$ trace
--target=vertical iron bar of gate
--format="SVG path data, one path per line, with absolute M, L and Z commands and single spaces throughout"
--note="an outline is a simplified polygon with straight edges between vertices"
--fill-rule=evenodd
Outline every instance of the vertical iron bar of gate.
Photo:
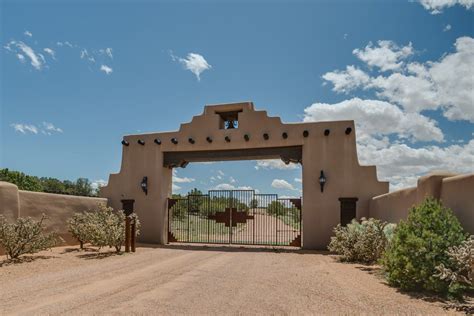
M 300 243 L 300 247 L 302 247 L 302 210 L 303 206 L 302 201 L 303 203 L 301 196 L 300 199 L 300 204 L 301 206 L 299 210 L 299 227 Z
M 230 221 L 229 234 L 230 232 L 229 238 L 231 245 L 232 243 L 233 236 L 232 233 L 233 233 L 232 228 L 232 223 L 233 225 L 232 218 L 232 214 L 233 202 L 232 198 L 233 196 L 233 192 L 231 191 L 229 191 L 229 200 L 230 214 L 229 212 Z
M 190 242 L 190 209 L 189 194 L 187 197 L 187 208 L 186 212 L 187 218 L 187 242 Z
M 258 209 L 258 201 L 255 196 L 255 191 L 253 191 L 252 196 L 252 198 L 250 202 L 250 207 L 252 207 L 252 214 L 250 215 L 253 215 L 252 228 L 253 226 L 253 238 L 252 236 L 253 242 L 251 243 L 255 244 L 255 230 L 256 220 L 256 216 L 255 211 L 257 207 Z M 253 204 L 254 200 L 257 201 L 256 205 L 257 206 L 253 207 L 254 203 Z
M 205 215 L 208 217 L 210 213 L 210 197 L 209 192 L 206 199 L 207 203 Z M 207 241 L 209 244 L 210 240 L 210 232 L 209 234 L 210 226 L 210 221 L 211 220 L 207 219 Z
M 278 196 L 277 196 L 275 205 L 276 207 L 276 212 L 275 229 L 275 245 L 278 245 L 278 218 L 280 207 L 281 207 L 279 203 L 281 202 L 278 200 Z

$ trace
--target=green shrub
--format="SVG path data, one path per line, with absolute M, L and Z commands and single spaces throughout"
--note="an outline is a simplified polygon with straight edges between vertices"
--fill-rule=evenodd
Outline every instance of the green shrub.
M 43 214 L 41 220 L 37 221 L 29 217 L 24 218 L 20 217 L 13 223 L 8 222 L 4 216 L 0 214 L 0 244 L 5 250 L 8 258 L 15 259 L 24 254 L 31 254 L 54 247 L 60 240 L 55 232 L 47 233 L 43 233 L 43 222 L 47 217 Z
M 473 289 L 474 283 L 474 235 L 472 235 L 459 246 L 450 247 L 447 252 L 449 259 L 449 266 L 446 266 L 442 263 L 436 267 L 437 272 L 434 276 L 438 278 L 449 282 L 449 286 L 448 290 L 450 295 L 460 297 L 465 290 L 469 289 Z
M 84 243 L 88 242 L 100 248 L 107 246 L 111 248 L 113 247 L 117 252 L 121 252 L 121 248 L 125 241 L 125 215 L 122 210 L 116 211 L 99 203 L 98 209 L 90 212 L 76 213 L 68 222 L 69 226 L 69 230 L 80 243 L 82 248 Z M 130 215 L 131 221 L 136 223 L 136 235 L 139 234 L 140 223 L 136 214 Z
M 420 205 L 412 208 L 406 221 L 401 221 L 397 227 L 392 241 L 383 257 L 383 263 L 388 281 L 391 285 L 399 287 L 405 290 L 426 290 L 441 293 L 447 293 L 449 283 L 434 276 L 436 272 L 436 266 L 443 264 L 448 267 L 450 259 L 446 251 L 451 247 L 460 245 L 465 238 L 461 225 L 450 209 L 444 207 L 436 200 L 429 198 Z
M 335 236 L 333 236 L 327 249 L 340 255 L 342 261 L 359 262 L 370 264 L 375 262 L 380 258 L 388 243 L 387 233 L 393 230 L 394 224 L 388 224 L 372 218 L 368 219 L 362 218 L 360 223 L 355 219 L 349 224 L 345 226 L 337 225 L 334 229 Z

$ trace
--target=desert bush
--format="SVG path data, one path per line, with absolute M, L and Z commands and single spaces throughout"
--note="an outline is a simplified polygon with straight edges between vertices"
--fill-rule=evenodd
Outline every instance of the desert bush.
M 121 210 L 115 211 L 110 207 L 106 207 L 105 205 L 99 204 L 98 209 L 90 212 L 76 213 L 68 222 L 69 226 L 69 230 L 80 243 L 83 248 L 83 243 L 88 242 L 100 248 L 108 246 L 108 247 L 113 248 L 119 253 L 125 241 L 125 213 Z M 137 215 L 135 214 L 130 215 L 131 221 L 136 223 L 136 234 L 139 234 L 140 223 Z
M 448 291 L 450 295 L 458 297 L 461 296 L 464 291 L 468 289 L 473 289 L 474 283 L 474 235 L 472 235 L 467 240 L 463 241 L 461 245 L 450 247 L 447 252 L 446 252 L 449 258 L 449 265 L 447 266 L 442 263 L 435 268 L 437 272 L 434 276 L 438 278 L 449 282 L 449 286 Z
M 5 250 L 8 258 L 15 259 L 24 254 L 31 254 L 54 247 L 60 240 L 55 232 L 46 233 L 43 232 L 43 221 L 47 218 L 43 213 L 41 220 L 37 221 L 29 217 L 19 217 L 16 221 L 11 223 L 2 215 L 0 215 L 0 244 Z
M 449 282 L 434 276 L 436 272 L 436 267 L 442 264 L 449 266 L 450 259 L 447 251 L 451 247 L 460 245 L 465 238 L 461 225 L 450 209 L 444 207 L 436 200 L 429 198 L 420 205 L 411 209 L 406 221 L 401 221 L 395 231 L 392 242 L 386 251 L 382 260 L 387 279 L 390 284 L 406 290 L 426 290 L 441 293 L 447 293 Z
M 78 240 L 80 244 L 80 249 L 83 249 L 84 243 L 88 242 L 89 237 L 90 233 L 88 230 L 89 226 L 88 226 L 90 214 L 83 212 L 85 213 L 75 213 L 67 222 L 68 226 L 68 230 L 74 238 Z
M 339 254 L 342 261 L 359 262 L 370 264 L 376 262 L 381 256 L 389 241 L 387 234 L 393 230 L 394 224 L 389 224 L 372 218 L 368 219 L 362 218 L 360 223 L 355 219 L 346 226 L 337 225 L 334 229 L 335 236 L 331 238 L 328 248 L 331 251 Z

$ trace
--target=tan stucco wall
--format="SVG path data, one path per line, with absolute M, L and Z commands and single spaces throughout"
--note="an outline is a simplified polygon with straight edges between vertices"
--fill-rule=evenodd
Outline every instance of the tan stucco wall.
M 367 216 L 369 209 L 369 200 L 374 196 L 388 192 L 388 183 L 377 181 L 375 166 L 360 166 L 357 158 L 354 121 L 346 121 L 288 124 L 282 123 L 279 117 L 269 117 L 266 111 L 255 111 L 252 102 L 211 106 L 206 106 L 203 115 L 194 116 L 190 123 L 181 124 L 179 131 L 124 136 L 130 146 L 123 146 L 121 167 L 119 173 L 110 175 L 108 185 L 101 189 L 101 196 L 108 198 L 111 206 L 121 208 L 121 199 L 135 199 L 135 209 L 141 220 L 142 225 L 140 239 L 142 241 L 162 244 L 167 242 L 167 198 L 171 196 L 172 170 L 163 166 L 163 152 L 173 152 L 268 148 L 291 146 L 302 146 L 303 208 L 303 247 L 310 249 L 326 249 L 333 229 L 340 221 L 340 197 L 358 197 L 357 210 L 358 217 Z M 239 114 L 239 127 L 235 129 L 220 129 L 220 117 L 215 111 L 229 111 L 242 110 Z M 327 180 L 324 193 L 321 193 L 318 181 L 320 170 L 324 170 Z M 143 176 L 148 176 L 148 195 L 144 194 L 139 186 Z M 175 145 L 170 142 L 173 137 L 178 139 L 179 143 Z M 156 137 L 163 143 L 159 146 L 153 142 Z M 330 129 L 330 136 L 324 136 L 324 129 Z M 280 137 L 284 131 L 288 133 L 287 140 Z M 270 137 L 267 141 L 263 139 L 263 133 L 268 133 Z M 347 136 L 345 131 L 349 126 L 353 131 Z M 303 137 L 303 130 L 309 131 L 309 137 Z M 250 134 L 249 142 L 244 140 L 244 134 Z M 205 139 L 212 136 L 213 141 L 210 145 Z M 194 145 L 188 142 L 189 136 L 195 140 Z M 138 139 L 145 141 L 145 145 L 137 144 Z M 231 142 L 225 142 L 225 136 L 230 136 Z
M 444 205 L 452 209 L 467 232 L 474 235 L 474 174 L 469 174 L 467 175 L 461 175 L 442 179 L 441 199 Z
M 389 222 L 397 223 L 402 219 L 406 219 L 410 208 L 415 205 L 419 204 L 428 197 L 433 197 L 442 201 L 443 205 L 452 209 L 465 230 L 474 235 L 474 174 L 460 175 L 444 172 L 436 172 L 419 178 L 417 183 L 417 187 L 400 190 L 374 197 L 370 201 L 369 216 Z
M 4 216 L 9 220 L 13 220 L 18 218 L 20 210 L 19 199 L 19 195 L 18 188 L 16 185 L 6 182 L 0 182 L 0 213 Z
M 43 213 L 49 218 L 43 223 L 47 231 L 56 231 L 69 244 L 73 244 L 77 243 L 70 235 L 67 231 L 67 225 L 66 221 L 76 212 L 91 210 L 97 208 L 98 203 L 107 204 L 107 199 L 45 193 L 18 190 L 18 186 L 5 182 L 0 182 L 0 214 L 6 215 L 8 219 L 13 220 L 19 217 L 31 217 L 36 219 L 40 219 Z
M 408 212 L 411 207 L 416 204 L 417 192 L 417 187 L 400 190 L 375 197 L 370 201 L 370 217 L 381 219 L 388 222 L 395 223 L 399 222 L 401 219 L 405 219 L 408 215 Z

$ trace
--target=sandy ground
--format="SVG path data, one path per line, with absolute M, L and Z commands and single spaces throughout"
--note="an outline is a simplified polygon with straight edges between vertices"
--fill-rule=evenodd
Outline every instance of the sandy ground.
M 431 302 L 400 293 L 385 284 L 376 272 L 377 268 L 336 262 L 333 256 L 316 252 L 249 248 L 188 246 L 154 247 L 144 245 L 134 254 L 110 255 L 90 251 L 80 252 L 71 247 L 58 247 L 49 252 L 43 252 L 33 257 L 32 261 L 13 264 L 0 260 L 0 315 L 13 314 L 50 314 L 55 315 L 88 314 L 156 314 L 347 314 L 436 314 L 455 313 L 444 308 L 444 303 L 437 301 Z

